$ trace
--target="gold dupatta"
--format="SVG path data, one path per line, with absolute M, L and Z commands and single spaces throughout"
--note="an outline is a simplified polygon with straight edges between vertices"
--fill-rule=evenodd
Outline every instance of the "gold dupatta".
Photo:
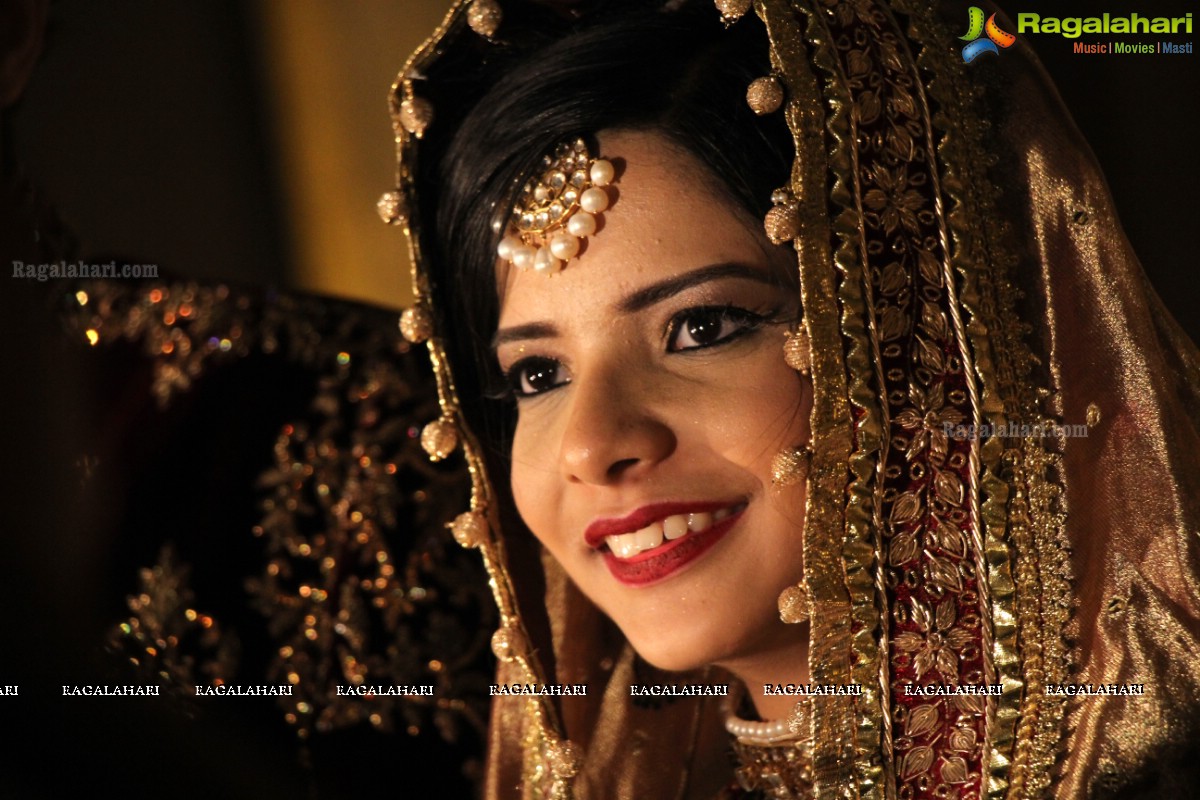
M 1200 545 L 1197 541 L 1200 445 L 1195 425 L 1200 389 L 1197 352 L 1160 306 L 1122 234 L 1100 171 L 1024 42 L 969 66 L 958 56 L 959 8 L 945 16 L 914 0 L 756 0 L 752 8 L 765 24 L 797 152 L 790 188 L 800 203 L 801 230 L 795 241 L 805 319 L 813 350 L 813 455 L 803 547 L 812 613 L 809 669 L 813 683 L 862 685 L 861 697 L 815 697 L 811 717 L 815 796 L 877 798 L 1080 797 L 1127 782 L 1192 735 L 1187 712 L 1200 702 Z M 453 523 L 456 539 L 481 551 L 500 612 L 497 683 L 588 683 L 585 698 L 503 697 L 494 701 L 486 791 L 489 797 L 682 798 L 708 780 L 726 746 L 712 703 L 697 698 L 646 710 L 628 697 L 639 663 L 614 627 L 572 586 L 557 565 L 506 542 L 486 464 L 461 407 L 436 321 L 440 300 L 422 258 L 421 193 L 413 166 L 425 137 L 448 136 L 426 92 L 505 23 L 495 2 L 460 3 L 399 75 L 392 94 L 398 157 L 397 189 L 380 202 L 385 218 L 409 231 L 418 301 L 401 324 L 408 339 L 429 342 L 443 413 L 422 435 L 431 456 L 441 459 L 461 445 L 473 480 L 472 508 Z M 1053 690 L 1064 683 L 1145 684 L 1145 695 L 1074 699 Z M 1000 696 L 909 696 L 906 685 L 930 683 L 1000 685 Z M 545 588 L 539 596 L 520 595 L 517 584 L 533 573 Z M 952 435 L 959 425 L 990 436 Z

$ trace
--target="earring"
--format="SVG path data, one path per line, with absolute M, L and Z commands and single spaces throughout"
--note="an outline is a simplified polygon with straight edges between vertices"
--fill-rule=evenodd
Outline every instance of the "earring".
M 810 469 L 812 452 L 808 444 L 799 447 L 782 450 L 774 458 L 771 466 L 772 482 L 775 486 L 787 486 L 805 480 L 808 476 Z
M 809 335 L 802 325 L 798 325 L 795 329 L 785 334 L 784 354 L 787 365 L 801 374 L 806 376 L 811 374 L 812 366 L 811 341 Z

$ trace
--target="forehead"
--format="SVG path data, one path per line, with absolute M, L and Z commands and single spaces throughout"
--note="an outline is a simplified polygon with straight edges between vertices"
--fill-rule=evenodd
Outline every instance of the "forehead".
M 558 275 L 546 275 L 497 266 L 502 326 L 568 313 L 582 303 L 590 307 L 609 304 L 638 287 L 700 267 L 728 262 L 765 265 L 772 260 L 761 226 L 729 198 L 718 178 L 695 156 L 656 133 L 617 131 L 600 134 L 600 155 L 613 161 L 619 167 L 616 183 L 609 188 L 612 204 L 601 216 L 597 231 L 588 237 L 579 255 L 569 261 Z

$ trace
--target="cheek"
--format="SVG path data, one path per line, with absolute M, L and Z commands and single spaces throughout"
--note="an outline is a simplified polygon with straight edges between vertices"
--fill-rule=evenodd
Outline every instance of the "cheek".
M 559 507 L 561 496 L 559 473 L 555 466 L 554 457 L 556 451 L 547 440 L 548 429 L 546 425 L 519 421 L 514 432 L 512 449 L 511 488 L 518 512 L 528 528 L 552 553 L 556 548 L 551 534 L 557 527 L 552 516 L 555 509 Z
M 782 356 L 767 348 L 758 358 L 725 376 L 725 380 L 706 393 L 702 403 L 693 406 L 693 414 L 702 436 L 729 459 L 759 472 L 764 470 L 781 448 L 800 446 L 809 440 L 809 416 L 812 394 L 808 383 L 782 361 Z

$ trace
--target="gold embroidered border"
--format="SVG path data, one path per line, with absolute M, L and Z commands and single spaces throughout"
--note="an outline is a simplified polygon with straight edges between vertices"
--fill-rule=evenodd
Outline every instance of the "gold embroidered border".
M 755 7 L 767 28 L 775 64 L 782 72 L 790 95 L 786 114 L 795 139 L 797 156 L 793 166 L 792 188 L 801 205 L 802 232 L 796 241 L 805 322 L 812 341 L 814 404 L 812 413 L 813 453 L 806 512 L 804 544 L 806 576 L 814 610 L 811 618 L 809 662 L 811 681 L 842 685 L 860 679 L 861 671 L 851 670 L 864 662 L 851 656 L 851 599 L 848 595 L 843 549 L 849 459 L 853 441 L 853 425 L 846 375 L 859 373 L 845 365 L 838 294 L 842 280 L 830 251 L 831 235 L 827 202 L 823 96 L 809 67 L 801 24 L 789 0 L 759 0 Z M 876 738 L 863 743 L 856 734 L 856 708 L 853 698 L 826 697 L 814 705 L 812 718 L 815 796 L 819 798 L 847 797 L 846 790 L 855 785 L 856 753 L 869 744 L 877 753 L 878 739 L 869 722 L 865 729 Z M 875 674 L 865 683 L 860 709 L 880 706 Z M 852 566 L 858 574 L 870 574 L 874 550 L 868 546 L 855 552 L 862 560 Z M 858 499 L 859 533 L 865 529 L 863 502 L 871 494 L 860 486 L 854 493 Z M 872 653 L 865 661 L 873 669 L 879 657 Z
M 845 570 L 844 579 L 850 600 L 849 615 L 853 624 L 847 644 L 853 680 L 864 688 L 857 709 L 857 737 L 854 768 L 861 797 L 882 798 L 894 780 L 890 706 L 888 699 L 888 659 L 879 646 L 880 632 L 886 629 L 881 561 L 879 477 L 886 419 L 871 378 L 878 371 L 878 352 L 870 313 L 863 314 L 870 304 L 862 230 L 861 208 L 858 204 L 852 96 L 844 80 L 832 38 L 818 7 L 801 4 L 807 23 L 804 34 L 811 49 L 812 63 L 825 84 L 823 93 L 814 86 L 807 102 L 822 105 L 829 98 L 825 128 L 829 150 L 824 159 L 831 184 L 823 204 L 836 240 L 832 261 L 837 271 L 836 292 L 840 302 L 839 322 L 845 354 L 848 401 L 858 413 L 851 422 L 851 451 L 848 458 L 849 482 L 844 488 L 845 526 L 840 553 Z
M 436 380 L 442 417 L 454 421 L 472 483 L 471 511 L 486 515 L 489 533 L 479 548 L 500 615 L 500 632 L 510 632 L 507 640 L 512 646 L 508 665 L 523 674 L 520 682 L 546 683 L 545 672 L 529 644 L 530 638 L 518 611 L 515 591 L 511 583 L 494 500 L 481 447 L 462 416 L 451 368 L 440 336 L 434 334 L 426 342 Z M 425 308 L 431 319 L 437 319 L 429 277 L 421 254 L 419 208 L 416 193 L 416 178 L 412 167 L 417 156 L 417 142 L 420 136 L 407 130 L 402 120 L 404 103 L 415 99 L 414 82 L 439 57 L 447 42 L 466 28 L 470 0 L 456 0 L 440 25 L 404 65 L 393 84 L 389 95 L 397 158 L 396 186 L 407 212 L 402 221 L 408 243 L 415 299 L 414 306 Z M 530 800 L 570 800 L 570 782 L 556 778 L 552 768 L 550 751 L 561 739 L 561 730 L 553 704 L 545 697 L 522 698 L 529 724 L 522 728 L 522 795 Z
M 897 9 L 912 17 L 910 35 L 920 48 L 918 64 L 937 75 L 927 90 L 942 111 L 932 121 L 943 133 L 939 146 L 944 167 L 943 188 L 951 203 L 947 214 L 954 245 L 952 261 L 962 281 L 961 302 L 968 315 L 967 328 L 980 389 L 980 423 L 1002 426 L 1008 419 L 997 385 L 1004 366 L 997 368 L 992 333 L 996 328 L 994 300 L 980 272 L 989 261 L 979 223 L 985 211 L 973 204 L 977 198 L 966 190 L 974 178 L 962 173 L 985 158 L 978 141 L 980 118 L 969 110 L 978 89 L 969 83 L 950 57 L 942 55 L 948 32 L 934 26 L 928 10 L 897 3 Z M 980 453 L 981 516 L 991 608 L 992 672 L 1003 688 L 1003 695 L 989 710 L 986 793 L 990 796 L 1007 786 L 1007 771 L 1022 685 L 1017 649 L 1012 569 L 1013 555 L 1007 540 L 1009 485 L 1002 477 L 1002 442 L 990 440 Z
M 860 180 L 876 186 L 865 199 L 879 203 L 890 192 L 906 191 L 904 198 L 890 201 L 907 204 L 892 213 L 912 216 L 904 222 L 915 233 L 925 231 L 919 252 L 907 254 L 908 280 L 919 286 L 929 284 L 922 293 L 920 326 L 928 339 L 913 335 L 907 338 L 914 362 L 896 362 L 901 351 L 898 344 L 890 345 L 892 365 L 886 382 L 881 374 L 875 376 L 880 388 L 903 380 L 904 374 L 929 388 L 922 389 L 917 383 L 909 383 L 907 392 L 916 408 L 903 411 L 896 423 L 906 429 L 929 428 L 933 415 L 961 422 L 963 415 L 955 406 L 960 406 L 972 422 L 980 418 L 979 398 L 972 379 L 971 361 L 962 320 L 957 311 L 944 214 L 935 166 L 937 162 L 930 126 L 930 115 L 921 87 L 922 79 L 915 71 L 911 56 L 904 51 L 907 45 L 897 23 L 885 7 L 868 2 L 822 0 L 812 17 L 821 19 L 820 34 L 810 37 L 820 65 L 827 75 L 827 88 L 834 107 L 828 125 L 831 138 L 841 146 L 840 161 L 837 145 L 830 160 L 835 179 L 833 193 L 835 228 L 842 242 L 837 254 L 843 258 L 838 264 L 846 278 L 839 288 L 845 310 L 842 317 L 843 331 L 849 340 L 847 360 L 852 383 L 852 402 L 861 401 L 861 417 L 867 424 L 866 435 L 858 438 L 858 453 L 851 462 L 852 470 L 860 478 L 856 486 L 852 483 L 847 519 L 847 582 L 853 602 L 866 593 L 855 594 L 865 586 L 855 584 L 853 572 L 856 540 L 853 514 L 858 511 L 853 500 L 854 490 L 868 487 L 868 476 L 858 468 L 869 463 L 875 467 L 879 487 L 872 493 L 875 499 L 872 532 L 866 539 L 890 564 L 915 563 L 940 590 L 931 598 L 944 597 L 937 605 L 937 625 L 930 630 L 930 607 L 917 602 L 916 596 L 925 590 L 906 589 L 905 594 L 912 594 L 913 614 L 920 612 L 925 616 L 905 623 L 921 625 L 927 636 L 951 634 L 950 647 L 955 654 L 963 653 L 975 637 L 980 642 L 974 656 L 963 656 L 976 660 L 983 674 L 990 674 L 986 627 L 980 628 L 976 614 L 987 604 L 987 585 L 978 581 L 979 595 L 968 598 L 961 586 L 962 579 L 972 580 L 983 574 L 983 543 L 979 529 L 978 482 L 976 471 L 981 458 L 975 442 L 953 448 L 958 452 L 946 463 L 946 444 L 943 433 L 936 456 L 932 455 L 934 431 L 914 432 L 906 454 L 916 482 L 906 489 L 900 466 L 888 466 L 891 449 L 879 434 L 880 426 L 887 430 L 886 406 L 880 394 L 877 409 L 873 404 L 877 395 L 871 392 L 869 366 L 881 370 L 884 364 L 879 347 L 881 335 L 878 315 L 882 314 L 883 337 L 894 340 L 916 323 L 916 305 L 900 296 L 898 305 L 891 305 L 891 298 L 874 299 L 872 283 L 875 273 L 867 271 L 870 261 L 864 248 L 869 240 L 880 245 L 890 238 L 897 221 L 871 224 L 885 229 L 882 237 L 878 230 L 869 237 L 863 223 L 867 218 L 861 205 Z M 935 736 L 929 740 L 929 733 L 941 718 L 938 706 L 932 704 L 911 708 L 915 719 L 905 723 L 906 751 L 904 762 L 904 788 L 911 792 L 915 786 L 923 787 L 924 776 L 937 761 L 944 780 L 960 783 L 981 759 L 986 719 L 986 705 L 977 712 L 970 704 L 954 708 L 960 726 L 964 724 L 972 735 L 969 739 L 951 737 L 949 745 Z M 893 110 L 913 121 L 898 130 L 900 116 L 893 120 L 887 148 L 863 151 L 872 159 L 862 166 L 857 162 L 857 151 L 871 130 L 859 131 L 854 124 L 858 113 L 878 116 L 878 105 L 884 97 Z M 911 632 L 905 632 L 896 642 L 897 649 L 916 658 L 916 679 L 920 678 L 937 652 L 938 670 L 948 677 L 957 677 L 958 671 L 941 659 L 951 650 Z M 885 659 L 879 657 L 878 664 L 888 700 L 881 714 L 884 727 L 883 751 L 891 768 L 890 701 L 901 690 L 896 678 L 889 678 Z M 878 504 L 885 477 L 887 483 L 899 487 L 890 492 L 904 491 L 892 509 L 889 526 L 896 541 L 882 543 L 879 538 L 882 528 Z M 907 167 L 899 167 L 896 172 L 879 174 L 893 163 L 882 159 L 887 152 L 893 153 L 895 163 L 911 165 L 915 175 L 928 179 L 930 188 L 921 193 L 911 190 L 919 185 L 916 176 L 908 187 L 904 186 Z M 922 556 L 916 538 L 925 521 L 938 524 L 938 534 L 925 533 L 943 554 Z M 949 549 L 941 534 L 943 524 L 954 528 L 965 527 L 971 545 L 967 548 L 958 532 L 953 537 L 957 544 Z M 904 275 L 899 262 L 882 271 L 881 285 L 884 295 L 896 290 L 895 275 L 888 279 L 888 269 Z M 963 390 L 950 391 L 945 397 L 949 401 L 943 410 L 943 382 L 959 374 Z M 971 626 L 963 617 L 966 628 L 958 628 L 955 621 L 958 614 L 972 614 L 977 633 L 969 633 Z M 906 620 L 907 605 L 897 595 L 897 619 Z M 927 373 L 922 378 L 920 368 L 912 375 L 909 363 L 924 364 Z M 950 513 L 952 508 L 954 519 L 943 523 L 932 514 Z M 908 401 L 903 397 L 894 400 L 890 393 L 888 402 L 904 406 Z M 883 642 L 888 642 L 886 625 L 878 625 Z M 914 158 L 913 148 L 921 148 L 927 154 L 922 158 Z M 876 627 L 857 631 L 871 637 Z M 943 356 L 939 350 L 944 347 L 955 355 Z M 918 436 L 924 437 L 925 447 L 917 447 Z M 905 571 L 905 582 L 917 567 Z M 936 497 L 927 497 L 936 483 Z M 911 521 L 919 518 L 923 521 L 914 528 Z M 931 504 L 928 511 L 922 511 L 925 501 Z M 920 735 L 923 741 L 912 741 L 913 735 Z M 869 110 L 872 99 L 876 103 L 874 112 Z M 916 789 L 924 796 L 927 787 Z M 881 85 L 888 91 L 874 92 Z M 920 255 L 919 274 L 915 261 Z M 866 607 L 866 603 L 859 603 L 856 610 Z M 884 567 L 880 566 L 875 573 L 878 577 Z M 891 71 L 884 75 L 880 65 Z M 886 465 L 888 474 L 879 473 Z M 930 352 L 936 341 L 938 350 Z M 918 200 L 925 205 L 912 206 Z M 856 253 L 862 261 L 853 261 Z M 948 705 L 944 713 L 952 713 Z M 826 43 L 822 54 L 821 41 Z M 921 658 L 928 658 L 923 667 Z M 859 769 L 865 765 L 860 758 Z M 860 645 L 855 655 L 863 651 Z
M 949 341 L 960 361 L 966 397 L 964 405 L 969 413 L 968 421 L 978 429 L 982 413 L 979 388 L 975 379 L 973 351 L 969 344 L 960 305 L 960 297 L 950 238 L 946 204 L 939 169 L 947 166 L 947 154 L 937 146 L 929 98 L 912 53 L 910 34 L 889 8 L 883 8 L 900 44 L 907 50 L 904 61 L 914 79 L 911 90 L 921 123 L 922 137 L 914 145 L 924 149 L 931 167 L 928 171 L 936 219 L 934 224 L 941 250 L 940 267 L 945 290 L 943 326 L 948 316 Z M 986 619 L 990 608 L 990 586 L 986 578 L 986 556 L 982 530 L 980 499 L 980 468 L 982 455 L 979 440 L 971 438 L 967 452 L 965 506 L 968 514 L 963 526 L 969 541 L 964 559 L 973 563 L 977 600 L 963 603 Z M 994 703 L 989 695 L 983 698 L 983 719 L 981 723 L 972 723 L 970 714 L 960 713 L 956 733 L 951 735 L 952 746 L 955 734 L 976 730 L 982 735 L 974 747 L 935 748 L 944 779 L 953 762 L 973 769 L 972 762 L 986 762 L 985 744 Z M 979 634 L 983 683 L 992 683 L 994 675 L 991 654 L 990 625 L 979 625 Z M 918 707 L 912 709 L 906 724 L 911 722 L 917 712 L 925 709 Z M 972 781 L 982 791 L 982 776 Z
M 1060 459 L 1039 441 L 1027 439 L 1018 447 L 1004 452 L 1001 441 L 989 441 L 982 458 L 983 517 L 992 602 L 993 656 L 998 680 L 1005 688 L 989 728 L 988 797 L 1040 797 L 1048 788 L 1061 745 L 1064 703 L 1041 695 L 1045 682 L 1065 680 L 1070 661 L 1064 635 L 1069 619 L 1068 550 L 1060 501 L 1062 493 Z M 967 79 L 963 65 L 944 45 L 952 36 L 925 5 L 898 0 L 896 6 L 912 17 L 912 38 L 923 45 L 917 62 L 938 76 L 929 89 L 943 111 L 935 121 L 944 133 L 940 148 L 945 154 L 947 192 L 954 204 L 949 215 L 956 245 L 955 263 L 964 280 L 963 304 L 972 318 L 968 326 L 983 394 L 984 422 L 1000 425 L 1011 419 L 1038 421 L 1036 392 L 1031 379 L 1033 357 L 1021 336 L 1015 306 L 1017 290 L 1010 280 L 1015 264 L 1008 242 L 1012 236 L 982 187 L 987 186 L 983 123 L 976 111 L 981 91 Z
M 787 0 L 761 0 L 755 5 L 767 28 L 774 60 L 788 84 L 787 116 L 798 152 L 792 171 L 792 189 L 799 201 L 803 229 L 796 241 L 804 317 L 812 343 L 812 383 L 815 387 L 812 414 L 812 459 L 804 536 L 805 577 L 815 607 L 811 617 L 809 661 L 811 680 L 825 684 L 865 683 L 861 707 L 879 704 L 874 675 L 867 681 L 860 681 L 862 670 L 851 655 L 851 598 L 848 594 L 844 550 L 847 469 L 853 442 L 853 423 L 846 381 L 847 369 L 842 352 L 840 308 L 837 298 L 841 278 L 829 250 L 830 236 L 822 93 L 809 67 L 800 20 Z M 856 705 L 853 698 L 827 697 L 813 707 L 815 797 L 840 799 L 854 783 L 854 754 L 865 745 L 877 745 L 877 741 L 862 742 L 856 734 Z M 873 552 L 868 549 L 862 562 L 852 567 L 859 573 L 870 569 Z

